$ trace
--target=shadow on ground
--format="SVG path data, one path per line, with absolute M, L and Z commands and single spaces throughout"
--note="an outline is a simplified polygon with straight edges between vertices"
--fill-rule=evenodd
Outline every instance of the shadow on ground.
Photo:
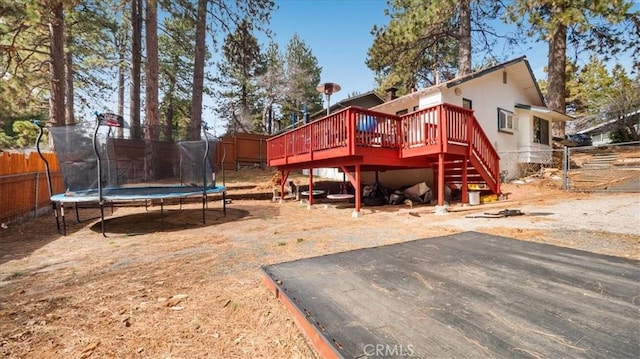
M 105 219 L 104 224 L 106 234 L 138 235 L 159 232 L 171 232 L 217 225 L 229 222 L 240 220 L 250 215 L 249 211 L 243 209 L 233 208 L 227 208 L 226 214 L 220 209 L 207 209 L 205 212 L 205 221 L 203 224 L 202 209 L 196 209 L 166 210 L 162 213 L 158 210 L 131 214 Z M 89 228 L 93 231 L 100 233 L 102 232 L 101 223 L 99 220 Z

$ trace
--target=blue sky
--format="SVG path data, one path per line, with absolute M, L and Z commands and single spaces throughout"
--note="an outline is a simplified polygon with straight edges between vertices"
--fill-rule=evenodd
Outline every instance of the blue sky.
M 387 5 L 385 0 L 280 0 L 276 2 L 278 9 L 272 13 L 271 29 L 275 32 L 275 41 L 279 43 L 283 53 L 292 36 L 297 33 L 312 51 L 322 69 L 321 82 L 336 82 L 343 88 L 332 97 L 332 101 L 342 99 L 354 92 L 364 93 L 375 88 L 374 74 L 365 64 L 368 49 L 374 41 L 370 33 L 374 24 L 385 25 L 389 19 L 383 14 Z

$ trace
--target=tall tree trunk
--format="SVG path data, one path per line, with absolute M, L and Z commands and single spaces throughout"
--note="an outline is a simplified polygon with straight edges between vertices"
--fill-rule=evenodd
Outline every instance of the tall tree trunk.
M 173 96 L 170 95 L 169 102 L 166 109 L 165 114 L 165 120 L 164 133 L 163 133 L 165 142 L 166 141 L 172 141 L 173 120 L 174 116 L 174 111 Z
M 269 104 L 267 112 L 268 117 L 267 124 L 267 132 L 270 136 L 273 132 L 273 105 L 271 104 Z
M 146 0 L 145 17 L 145 42 L 146 48 L 145 77 L 146 81 L 145 100 L 145 125 L 146 129 L 145 134 L 145 156 L 147 167 L 146 172 L 147 176 L 147 180 L 157 180 L 157 170 L 156 166 L 157 152 L 153 140 L 159 140 L 159 111 L 158 106 L 159 102 L 158 75 L 158 48 L 157 25 L 157 0 Z
M 146 55 L 145 72 L 146 86 L 145 97 L 146 131 L 145 138 L 156 140 L 159 138 L 159 108 L 158 69 L 158 47 L 157 24 L 157 0 L 146 0 L 145 17 L 145 33 Z
M 56 125 L 63 125 L 65 120 L 65 65 L 64 42 L 64 15 L 62 3 L 58 1 L 51 9 L 51 18 L 49 24 L 50 56 L 50 88 L 51 92 L 50 101 L 50 120 Z
M 563 113 L 566 111 L 566 89 L 565 85 L 566 57 L 566 38 L 567 30 L 565 25 L 558 24 L 552 32 L 549 42 L 548 63 L 548 82 L 547 105 L 550 109 Z M 555 137 L 564 138 L 565 134 L 565 121 L 559 122 L 552 122 L 552 135 Z
M 73 45 L 73 38 L 71 31 L 67 31 L 66 43 L 65 56 L 65 90 L 66 94 L 65 103 L 65 124 L 75 124 L 74 105 L 74 86 L 73 82 L 74 78 L 73 61 L 72 49 Z
M 142 20 L 142 0 L 131 0 L 131 14 L 132 36 L 131 50 L 132 54 L 131 67 L 131 79 L 130 102 L 130 136 L 134 139 L 141 139 L 141 133 L 140 128 L 141 98 L 140 90 L 141 88 L 141 54 Z
M 193 85 L 190 129 L 188 137 L 192 140 L 198 140 L 200 137 L 200 130 L 202 122 L 202 108 L 203 100 L 204 78 L 205 52 L 206 18 L 208 0 L 198 0 L 197 17 L 196 29 L 195 50 Z
M 124 110 L 125 78 L 125 61 L 124 44 L 120 43 L 118 49 L 119 54 L 118 71 L 118 81 L 117 110 L 119 116 L 124 116 Z M 117 138 L 124 138 L 124 132 L 122 127 L 117 128 Z
M 173 124 L 174 116 L 174 105 L 175 97 L 174 99 L 175 87 L 175 76 L 169 76 L 170 80 L 169 84 L 169 88 L 164 98 L 167 104 L 165 113 L 164 114 L 164 120 L 163 135 L 165 141 L 172 141 Z
M 471 73 L 472 60 L 471 45 L 471 12 L 469 4 L 470 0 L 460 0 L 459 19 L 460 17 L 459 38 L 458 69 L 458 76 L 462 76 Z
M 146 132 L 145 137 L 156 141 L 159 137 L 159 124 L 158 97 L 158 5 L 157 0 L 146 0 L 145 17 L 145 44 L 147 48 L 147 60 L 145 63 L 145 73 L 146 85 L 145 98 Z

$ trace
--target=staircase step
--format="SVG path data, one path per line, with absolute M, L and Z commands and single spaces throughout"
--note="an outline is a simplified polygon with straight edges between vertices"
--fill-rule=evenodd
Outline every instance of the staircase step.
M 457 180 L 461 181 L 462 177 L 462 175 L 452 175 L 450 176 L 445 176 L 445 179 Z M 482 176 L 479 174 L 475 174 L 473 175 L 467 175 L 468 180 L 471 179 L 482 179 Z

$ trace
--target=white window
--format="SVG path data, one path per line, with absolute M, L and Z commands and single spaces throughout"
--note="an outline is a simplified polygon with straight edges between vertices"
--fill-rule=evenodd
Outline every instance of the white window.
M 499 131 L 512 133 L 518 131 L 518 118 L 512 112 L 498 108 L 498 129 Z

